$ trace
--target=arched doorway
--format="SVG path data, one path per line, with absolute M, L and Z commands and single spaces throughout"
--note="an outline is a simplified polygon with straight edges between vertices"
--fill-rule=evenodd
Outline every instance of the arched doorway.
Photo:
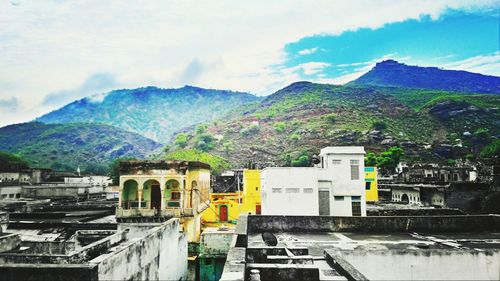
M 408 195 L 404 194 L 401 196 L 401 202 L 406 203 L 404 204 L 409 204 L 409 199 Z
M 174 179 L 171 179 L 166 182 L 166 185 L 164 193 L 164 197 L 166 201 L 166 206 L 169 207 L 180 207 L 180 185 L 179 181 L 178 181 Z
M 155 180 L 149 180 L 144 183 L 143 189 L 144 197 L 145 199 L 150 201 L 149 204 L 150 208 L 153 209 L 160 210 L 161 208 L 161 191 L 159 182 Z
M 124 182 L 122 191 L 121 192 L 122 208 L 127 209 L 134 207 L 137 207 L 138 193 L 138 183 L 134 180 L 128 180 Z

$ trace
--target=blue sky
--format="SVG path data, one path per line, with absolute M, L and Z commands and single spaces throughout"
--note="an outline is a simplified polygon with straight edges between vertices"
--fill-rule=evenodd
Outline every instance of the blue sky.
M 167 88 L 178 87 L 188 84 L 202 87 L 246 91 L 259 95 L 268 95 L 291 83 L 301 80 L 340 84 L 353 80 L 369 70 L 377 61 L 392 58 L 408 64 L 458 69 L 500 76 L 499 29 L 498 0 L 286 0 L 262 0 L 244 1 L 222 0 L 151 0 L 147 1 L 97 0 L 76 1 L 56 0 L 11 0 L 0 3 L 0 126 L 18 122 L 25 122 L 77 99 L 106 92 L 118 88 L 133 88 L 151 85 Z
M 407 64 L 427 66 L 439 66 L 455 69 L 466 69 L 492 75 L 500 75 L 499 60 L 499 23 L 498 10 L 488 10 L 472 12 L 448 10 L 435 21 L 429 15 L 417 20 L 412 19 L 401 22 L 388 24 L 376 29 L 362 28 L 355 31 L 348 31 L 336 36 L 324 35 L 318 35 L 307 37 L 295 42 L 287 44 L 285 48 L 287 58 L 283 66 L 287 68 L 314 63 L 310 68 L 300 69 L 301 76 L 306 80 L 328 79 L 347 82 L 355 75 L 361 74 L 372 67 L 375 62 L 385 59 L 391 58 Z M 470 58 L 482 58 L 478 65 L 466 65 Z M 346 81 L 341 81 L 345 75 Z M 484 58 L 490 59 L 485 62 Z

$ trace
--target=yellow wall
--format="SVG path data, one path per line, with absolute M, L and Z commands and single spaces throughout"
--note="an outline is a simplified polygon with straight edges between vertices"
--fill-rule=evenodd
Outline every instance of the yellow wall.
M 240 214 L 247 213 L 256 214 L 256 205 L 261 205 L 260 188 L 261 190 L 260 179 L 260 170 L 243 170 L 243 190 L 241 193 L 241 198 L 238 197 L 239 192 L 227 193 L 214 193 L 210 195 L 211 198 L 210 207 L 202 213 L 202 219 L 203 223 L 208 224 L 231 223 L 236 223 L 237 220 Z M 228 210 L 228 222 L 219 222 L 219 211 L 221 205 L 226 205 Z M 239 199 L 241 199 L 241 205 L 237 204 Z
M 377 175 L 377 171 L 376 167 L 365 167 L 365 183 L 370 183 L 370 187 L 368 190 L 366 187 L 367 184 L 365 185 L 366 197 L 366 201 L 368 202 L 372 201 L 370 202 L 378 201 L 378 196 Z

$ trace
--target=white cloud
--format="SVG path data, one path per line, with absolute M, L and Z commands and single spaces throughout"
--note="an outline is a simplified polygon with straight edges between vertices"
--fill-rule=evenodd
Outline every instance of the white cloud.
M 118 88 L 152 85 L 163 87 L 178 87 L 190 82 L 202 87 L 233 89 L 261 94 L 268 94 L 301 78 L 295 71 L 277 68 L 285 59 L 284 46 L 305 37 L 320 34 L 338 34 L 363 27 L 378 28 L 385 24 L 430 15 L 437 19 L 447 8 L 466 9 L 495 5 L 495 1 L 437 0 L 332 1 L 326 0 L 315 1 L 297 0 L 286 1 L 268 0 L 242 2 L 236 1 L 126 1 L 113 0 L 65 1 L 0 1 L 0 85 L 9 83 L 9 88 L 0 88 L 0 100 L 15 96 L 20 105 L 18 111 L 1 111 L 0 126 L 14 121 L 28 120 L 57 107 L 53 105 L 40 106 L 48 94 L 60 92 L 65 89 L 77 89 L 90 77 L 96 73 L 108 73 L 114 77 Z M 316 65 L 301 66 L 304 73 L 319 73 L 323 67 Z
M 481 73 L 487 73 L 491 75 L 500 76 L 500 50 L 491 54 L 475 56 L 470 58 L 442 65 L 443 68 L 447 69 L 460 70 L 464 70 L 472 72 Z
M 299 55 L 309 55 L 317 52 L 319 48 L 315 47 L 314 48 L 304 49 L 298 52 Z

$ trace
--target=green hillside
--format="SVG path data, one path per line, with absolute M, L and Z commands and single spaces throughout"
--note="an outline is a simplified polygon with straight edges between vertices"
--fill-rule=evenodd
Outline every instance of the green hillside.
M 15 153 L 27 160 L 32 167 L 44 167 L 59 170 L 75 171 L 78 166 L 84 173 L 105 173 L 111 160 L 118 157 L 128 156 L 142 158 L 146 157 L 162 146 L 158 143 L 134 133 L 128 132 L 108 125 L 80 123 L 68 124 L 45 124 L 38 122 L 27 123 L 11 125 L 0 128 L 0 150 Z
M 64 123 L 87 122 L 107 124 L 129 131 L 138 133 L 161 143 L 168 143 L 173 133 L 184 128 L 222 117 L 233 109 L 242 105 L 258 101 L 258 97 L 245 93 L 220 90 L 205 89 L 191 86 L 186 86 L 178 89 L 163 89 L 155 87 L 148 87 L 133 89 L 116 90 L 105 94 L 88 97 L 71 103 L 59 109 L 42 116 L 36 120 L 46 123 Z
M 329 145 L 364 145 L 367 150 L 380 151 L 392 146 L 400 146 L 404 148 L 408 156 L 414 159 L 446 160 L 455 158 L 476 157 L 482 147 L 496 138 L 500 133 L 499 114 L 500 96 L 492 95 L 467 94 L 442 91 L 364 86 L 342 86 L 297 82 L 267 97 L 257 105 L 241 109 L 240 112 L 198 128 L 187 134 L 180 135 L 177 139 L 182 141 L 173 143 L 169 148 L 170 153 L 181 147 L 203 150 L 226 158 L 236 167 L 244 165 L 249 161 L 279 165 L 290 165 L 292 161 L 299 161 L 300 157 L 319 152 L 320 148 Z

